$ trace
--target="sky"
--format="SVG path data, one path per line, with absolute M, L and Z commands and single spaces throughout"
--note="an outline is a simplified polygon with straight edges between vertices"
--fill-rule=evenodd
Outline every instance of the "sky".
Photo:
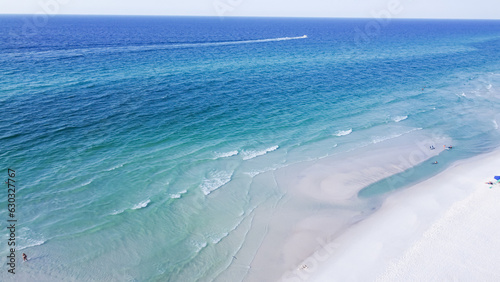
M 0 0 L 0 14 L 81 14 L 114 15 L 178 15 L 201 16 L 261 16 L 284 17 L 346 17 L 369 18 L 389 15 L 393 18 L 425 18 L 472 19 L 500 19 L 500 0 L 494 0 L 14 0 Z

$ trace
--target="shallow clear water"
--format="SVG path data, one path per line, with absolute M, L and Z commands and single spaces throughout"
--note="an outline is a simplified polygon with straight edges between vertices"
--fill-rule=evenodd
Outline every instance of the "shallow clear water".
M 46 25 L 22 34 L 23 16 L 1 16 L 0 22 L 0 91 L 0 163 L 7 179 L 7 167 L 17 170 L 18 248 L 35 259 L 23 271 L 34 278 L 41 274 L 56 280 L 109 279 L 123 281 L 167 280 L 178 281 L 211 280 L 223 274 L 252 228 L 255 208 L 274 203 L 284 195 L 272 178 L 257 176 L 293 164 L 359 149 L 416 131 L 429 132 L 452 138 L 454 153 L 439 155 L 441 166 L 418 165 L 398 188 L 432 175 L 453 161 L 492 150 L 500 144 L 500 21 L 460 21 L 394 20 L 365 42 L 355 41 L 357 28 L 363 28 L 368 20 L 326 19 L 290 19 L 146 17 L 91 17 L 63 16 L 51 17 Z M 362 191 L 360 196 L 369 197 L 387 192 L 387 186 L 381 181 Z M 6 244 L 0 251 L 3 265 L 7 252 Z M 0 219 L 7 219 L 7 209 L 0 209 Z M 240 280 L 246 274 L 242 272 L 232 277 Z M 3 271 L 1 280 L 11 278 Z M 6 206 L 6 195 L 0 201 Z

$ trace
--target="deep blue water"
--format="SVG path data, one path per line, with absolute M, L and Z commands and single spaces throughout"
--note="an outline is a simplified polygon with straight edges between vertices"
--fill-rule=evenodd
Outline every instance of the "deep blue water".
M 438 131 L 460 149 L 441 158 L 442 169 L 455 160 L 490 151 L 500 145 L 498 125 L 500 121 L 500 21 L 393 20 L 366 40 L 357 40 L 369 19 L 316 19 L 53 16 L 45 25 L 26 27 L 32 16 L 0 16 L 0 162 L 7 178 L 7 168 L 16 169 L 18 182 L 18 254 L 26 252 L 36 259 L 18 269 L 22 276 L 47 280 L 194 281 L 212 280 L 222 276 L 248 238 L 254 210 L 284 194 L 277 183 L 257 178 L 264 172 L 342 152 L 353 151 L 416 131 Z M 407 179 L 411 184 L 437 172 L 422 164 Z M 387 187 L 381 182 L 363 192 L 364 197 L 385 192 Z M 5 265 L 6 245 L 2 243 L 0 262 Z M 0 209 L 0 219 L 7 219 L 6 209 Z M 231 276 L 240 281 L 246 273 Z M 2 280 L 12 279 L 3 271 Z M 0 199 L 4 207 L 7 201 L 5 196 Z

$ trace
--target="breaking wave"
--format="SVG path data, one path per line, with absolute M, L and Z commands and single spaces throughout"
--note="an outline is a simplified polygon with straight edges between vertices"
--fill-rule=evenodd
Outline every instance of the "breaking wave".
M 264 150 L 258 151 L 245 151 L 241 154 L 243 154 L 243 160 L 247 160 L 252 159 L 256 157 L 261 156 L 273 151 L 277 150 L 280 147 L 276 145 L 277 146 L 270 147 Z
M 238 155 L 239 152 L 236 150 L 232 151 L 223 153 L 216 153 L 216 155 L 214 159 L 224 158 Z
M 130 208 L 128 208 L 131 210 L 135 210 L 147 207 L 148 205 L 151 201 L 152 200 L 148 199 L 137 204 Z M 120 214 L 129 209 L 120 209 L 122 210 L 114 210 L 111 214 L 111 215 L 115 215 Z
M 26 227 L 24 227 L 19 230 L 18 243 L 17 241 L 16 246 L 20 246 L 16 249 L 22 250 L 28 248 L 42 245 L 46 242 L 41 234 L 39 234 Z
M 407 119 L 409 117 L 406 115 L 404 116 L 397 116 L 393 118 L 394 123 L 395 122 L 399 122 Z
M 144 208 L 148 206 L 148 204 L 152 201 L 149 199 L 146 200 L 141 202 L 135 205 L 135 206 L 130 209 L 134 210 Z
M 341 137 L 339 136 L 344 136 L 348 135 L 352 133 L 352 129 L 348 129 L 350 130 L 346 130 L 344 131 L 340 130 L 335 133 L 335 136 Z
M 204 179 L 201 185 L 201 188 L 204 194 L 207 195 L 221 187 L 231 181 L 232 175 L 233 174 L 227 171 L 213 171 L 206 177 Z
M 183 194 L 187 193 L 187 190 L 184 190 L 180 192 L 175 194 L 171 194 L 170 197 L 170 198 L 175 199 L 181 198 Z

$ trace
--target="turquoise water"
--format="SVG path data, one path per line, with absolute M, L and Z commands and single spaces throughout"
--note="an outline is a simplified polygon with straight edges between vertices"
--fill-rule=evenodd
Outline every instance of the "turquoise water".
M 362 190 L 361 197 L 370 198 L 429 177 L 456 160 L 490 151 L 500 145 L 500 21 L 436 21 L 394 20 L 366 42 L 356 42 L 356 28 L 364 26 L 368 20 L 324 19 L 271 19 L 53 16 L 47 24 L 27 34 L 22 33 L 23 16 L 1 16 L 0 67 L 0 145 L 0 163 L 7 179 L 7 167 L 17 170 L 17 257 L 26 252 L 32 260 L 19 265 L 17 280 L 37 279 L 45 281 L 92 280 L 135 281 L 207 281 L 227 277 L 226 269 L 238 263 L 233 257 L 243 250 L 248 254 L 248 235 L 258 223 L 253 220 L 260 208 L 276 205 L 285 194 L 271 174 L 288 166 L 348 152 L 354 156 L 358 150 L 417 131 L 436 132 L 453 140 L 454 153 L 439 155 L 440 166 L 436 169 L 425 164 L 417 166 L 399 187 L 389 187 L 382 181 Z M 244 279 L 249 269 L 230 275 L 234 281 Z M 6 264 L 7 244 L 2 243 L 0 263 Z M 5 270 L 1 273 L 2 281 L 15 281 Z M 0 220 L 7 221 L 7 209 L 0 209 Z M 6 206 L 8 197 L 4 194 L 1 206 Z

